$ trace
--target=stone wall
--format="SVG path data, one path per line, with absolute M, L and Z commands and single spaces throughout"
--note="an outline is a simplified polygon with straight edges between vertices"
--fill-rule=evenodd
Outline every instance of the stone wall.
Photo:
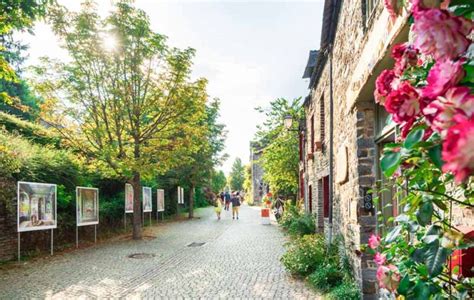
M 375 113 L 375 105 L 372 94 L 375 79 L 382 68 L 387 67 L 388 49 L 395 40 L 403 38 L 402 29 L 406 23 L 406 17 L 401 18 L 394 23 L 390 19 L 388 13 L 383 7 L 383 0 L 379 2 L 370 18 L 365 18 L 363 12 L 363 0 L 342 1 L 332 52 L 333 60 L 334 148 L 334 165 L 338 159 L 337 154 L 339 148 L 347 147 L 347 175 L 345 181 L 333 184 L 334 189 L 333 202 L 333 236 L 342 235 L 346 248 L 346 253 L 351 263 L 355 276 L 361 287 L 365 299 L 376 299 L 375 267 L 370 256 L 362 253 L 361 245 L 366 244 L 371 233 L 375 232 L 376 222 L 375 209 L 365 206 L 364 198 L 376 181 L 376 161 L 374 137 Z M 306 158 L 308 183 L 313 189 L 313 212 L 316 217 L 318 230 L 327 234 L 329 229 L 328 219 L 323 216 L 323 197 L 321 179 L 329 174 L 329 102 L 330 98 L 329 71 L 329 57 L 320 75 L 310 93 L 311 101 L 305 106 L 307 135 L 306 153 L 311 153 L 311 120 L 314 115 L 314 130 L 316 142 L 321 135 L 324 135 L 323 149 L 314 153 L 313 159 Z
M 16 256 L 17 251 L 16 216 L 16 195 L 15 182 L 7 179 L 0 178 L 0 188 L 1 192 L 0 199 L 0 261 L 13 260 Z
M 252 195 L 254 203 L 260 203 L 263 197 L 267 191 L 267 184 L 265 184 L 263 180 L 263 176 L 264 172 L 262 168 L 258 163 L 258 161 L 261 156 L 261 151 L 256 150 L 251 148 L 251 157 L 250 164 L 251 162 L 252 182 Z

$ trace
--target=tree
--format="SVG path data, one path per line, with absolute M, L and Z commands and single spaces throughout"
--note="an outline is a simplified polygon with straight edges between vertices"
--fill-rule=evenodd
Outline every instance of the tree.
M 219 115 L 219 111 L 220 103 L 218 99 L 215 99 L 206 106 L 204 106 L 203 117 L 197 119 L 195 123 L 187 125 L 196 130 L 196 134 L 189 138 L 193 146 L 194 151 L 189 151 L 188 159 L 188 163 L 185 168 L 185 172 L 190 191 L 189 196 L 189 218 L 193 218 L 194 206 L 195 188 L 201 185 L 211 183 L 211 179 L 215 166 L 219 165 L 226 156 L 220 154 L 224 148 L 225 134 L 224 125 L 216 123 Z M 206 101 L 207 95 L 204 93 L 200 96 Z
M 38 111 L 38 103 L 39 99 L 34 98 L 31 94 L 26 82 L 19 77 L 21 63 L 23 62 L 24 58 L 21 54 L 27 47 L 14 40 L 13 35 L 16 31 L 26 30 L 31 31 L 35 20 L 44 16 L 48 7 L 53 2 L 49 0 L 33 0 L 29 1 L 11 0 L 4 0 L 0 2 L 0 109 L 7 111 L 26 118 L 31 118 L 31 112 L 34 116 Z
M 240 158 L 236 158 L 233 164 L 232 169 L 229 175 L 229 184 L 231 189 L 235 191 L 240 191 L 243 189 L 243 185 L 245 178 L 245 171 L 244 167 Z
M 257 130 L 255 145 L 263 149 L 262 155 L 259 162 L 264 171 L 264 179 L 269 185 L 275 194 L 281 194 L 287 196 L 296 196 L 298 189 L 299 167 L 299 141 L 297 132 L 298 126 L 297 122 L 293 122 L 293 127 L 291 132 L 284 127 L 283 121 L 285 116 L 291 115 L 294 120 L 300 120 L 304 114 L 300 104 L 300 97 L 290 102 L 282 97 L 271 102 L 268 109 L 257 108 L 258 111 L 265 114 L 266 119 L 262 126 Z
M 107 18 L 103 19 L 97 14 L 95 4 L 90 1 L 83 2 L 81 11 L 77 13 L 68 12 L 64 7 L 58 6 L 51 9 L 50 16 L 54 31 L 61 39 L 71 58 L 67 63 L 61 62 L 48 64 L 47 68 L 54 71 L 54 78 L 50 79 L 61 83 L 48 85 L 62 88 L 55 94 L 64 96 L 56 104 L 51 106 L 54 111 L 48 120 L 73 147 L 88 157 L 95 158 L 98 164 L 112 174 L 122 177 L 134 186 L 133 239 L 141 239 L 141 192 L 140 181 L 143 176 L 149 177 L 158 172 L 164 172 L 180 159 L 171 153 L 187 143 L 187 131 L 192 129 L 185 122 L 193 117 L 192 112 L 186 108 L 192 106 L 202 89 L 202 81 L 190 82 L 189 78 L 193 49 L 180 50 L 166 46 L 165 37 L 151 30 L 149 19 L 145 12 L 134 7 L 124 0 L 116 3 L 115 8 Z M 46 89 L 44 93 L 52 93 Z
M 226 185 L 227 184 L 225 175 L 223 171 L 221 170 L 217 171 L 214 171 L 211 178 L 211 186 L 212 192 L 216 193 L 216 194 L 224 190 L 224 189 Z
M 254 198 L 253 197 L 252 192 L 253 194 L 252 185 L 252 175 L 251 164 L 249 164 L 245 166 L 245 177 L 243 185 L 243 188 L 245 192 L 247 201 L 251 201 L 249 200 Z

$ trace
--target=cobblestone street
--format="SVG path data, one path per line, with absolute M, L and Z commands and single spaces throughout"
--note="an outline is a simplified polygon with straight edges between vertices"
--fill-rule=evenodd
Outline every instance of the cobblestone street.
M 319 297 L 303 283 L 288 276 L 278 259 L 284 252 L 285 237 L 276 225 L 266 226 L 260 224 L 259 212 L 257 208 L 242 206 L 240 220 L 232 220 L 230 212 L 223 211 L 223 219 L 218 222 L 215 218 L 212 208 L 200 209 L 197 214 L 201 218 L 189 221 L 162 224 L 149 229 L 145 234 L 156 238 L 141 241 L 119 240 L 93 247 L 55 256 L 49 259 L 41 259 L 0 273 L 0 299 L 37 298 L 50 298 L 54 299 L 77 298 L 85 299 L 110 297 L 119 298 L 259 298 L 314 299 Z M 127 257 L 135 253 L 151 254 L 152 257 L 139 259 Z M 188 247 L 192 242 L 206 244 L 196 247 Z

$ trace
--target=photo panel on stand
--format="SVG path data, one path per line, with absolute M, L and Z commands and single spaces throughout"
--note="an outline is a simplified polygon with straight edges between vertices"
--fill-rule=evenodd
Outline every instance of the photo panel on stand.
M 126 183 L 125 186 L 125 213 L 133 213 L 133 207 L 134 195 L 133 186 L 130 184 Z
M 78 187 L 76 188 L 77 222 L 77 226 L 94 225 L 99 223 L 99 197 L 97 188 Z
M 143 211 L 146 212 L 152 212 L 152 189 L 149 187 L 143 187 L 142 191 L 143 195 Z
M 18 218 L 17 220 L 18 232 L 51 229 L 57 228 L 56 208 L 57 206 L 57 187 L 55 184 L 51 184 L 27 182 L 18 182 L 18 188 L 17 192 L 18 202 Z

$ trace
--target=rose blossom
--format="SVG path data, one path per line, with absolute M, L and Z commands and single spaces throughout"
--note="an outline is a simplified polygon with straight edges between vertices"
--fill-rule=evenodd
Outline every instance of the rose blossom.
M 374 260 L 376 264 L 380 266 L 384 264 L 386 262 L 386 258 L 385 255 L 378 252 L 377 252 L 374 257 Z
M 384 105 L 387 112 L 391 113 L 393 119 L 397 124 L 401 124 L 409 121 L 420 114 L 421 110 L 423 107 L 423 103 L 419 97 L 418 92 L 411 86 L 409 82 L 405 81 L 400 84 L 397 90 L 392 91 L 386 98 Z
M 422 96 L 431 99 L 436 99 L 439 95 L 443 95 L 446 90 L 455 85 L 463 78 L 464 74 L 463 65 L 462 67 L 463 62 L 459 61 L 455 62 L 450 60 L 442 60 L 436 62 L 434 66 L 431 68 L 427 77 L 427 86 L 423 88 L 422 92 Z
M 465 116 L 461 116 L 455 115 L 454 119 L 458 124 L 453 126 L 448 129 L 443 145 L 442 154 L 442 158 L 445 163 L 443 166 L 443 172 L 452 172 L 455 176 L 456 183 L 460 183 L 470 176 L 474 174 L 474 119 L 466 119 Z
M 383 105 L 387 96 L 398 86 L 399 81 L 395 74 L 393 70 L 385 70 L 377 77 L 376 82 L 376 88 L 374 94 L 375 99 L 376 103 Z
M 414 17 L 415 21 L 412 28 L 414 36 L 414 46 L 424 54 L 433 56 L 436 60 L 440 60 L 448 58 L 452 59 L 456 58 L 466 51 L 470 44 L 468 37 L 473 28 L 473 22 L 462 17 L 455 16 L 445 10 L 435 9 L 414 9 Z
M 376 249 L 380 244 L 380 240 L 381 240 L 380 236 L 372 234 L 369 239 L 369 240 L 368 244 L 371 249 Z
M 434 101 L 430 103 L 427 107 L 423 109 L 423 114 L 425 115 L 428 122 L 434 130 L 444 134 L 448 128 L 454 125 L 453 117 L 457 114 L 458 119 L 463 116 L 468 119 L 474 115 L 474 95 L 470 94 L 470 88 L 462 86 L 458 86 L 449 89 L 444 96 L 440 96 Z
M 387 289 L 391 291 L 395 291 L 398 287 L 400 280 L 400 274 L 397 267 L 391 264 L 387 266 L 382 265 L 378 267 L 376 275 L 380 287 L 383 288 Z
M 392 56 L 395 60 L 395 66 L 394 71 L 396 75 L 400 76 L 408 66 L 413 66 L 417 65 L 418 61 L 418 51 L 411 45 L 407 43 L 402 43 L 404 44 L 399 44 L 395 45 L 392 49 Z

